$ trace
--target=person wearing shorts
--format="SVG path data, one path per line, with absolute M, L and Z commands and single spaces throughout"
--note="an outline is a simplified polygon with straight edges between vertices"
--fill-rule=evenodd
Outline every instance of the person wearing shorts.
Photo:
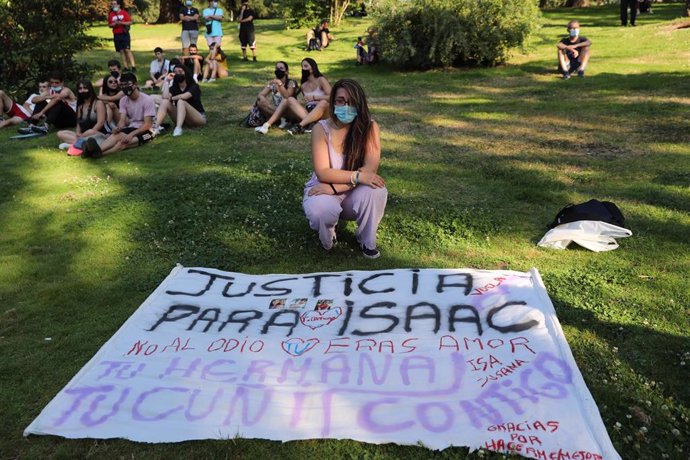
M 121 59 L 125 67 L 125 71 L 129 71 L 130 67 L 132 72 L 136 72 L 136 66 L 133 55 L 131 51 L 131 41 L 129 29 L 132 23 L 132 19 L 126 10 L 122 7 L 122 0 L 111 0 L 111 10 L 108 16 L 108 26 L 112 28 L 114 44 L 116 52 L 120 53 Z
M 190 45 L 195 44 L 196 45 L 199 33 L 198 26 L 198 20 L 200 16 L 199 10 L 193 6 L 193 0 L 186 0 L 183 7 L 180 8 L 179 12 L 179 16 L 182 26 L 181 39 L 183 50 L 183 54 L 188 54 Z
M 120 80 L 120 85 L 124 94 L 119 104 L 120 120 L 116 128 L 112 129 L 112 133 L 100 146 L 94 137 L 90 138 L 86 141 L 83 157 L 97 158 L 123 150 L 140 146 L 152 140 L 155 135 L 152 129 L 153 125 L 153 120 L 156 115 L 156 107 L 152 97 L 140 91 L 137 84 L 136 76 L 131 73 L 124 73 Z M 125 126 L 127 120 L 129 124 Z
M 0 129 L 10 126 L 16 125 L 29 120 L 32 112 L 24 105 L 20 105 L 6 93 L 0 89 L 0 114 L 5 114 L 5 119 L 0 121 Z M 48 83 L 41 83 L 45 86 L 39 89 L 39 91 L 47 92 L 48 88 Z M 30 104 L 31 97 L 26 101 Z
M 214 42 L 217 46 L 221 45 L 223 34 L 222 28 L 223 12 L 222 8 L 218 7 L 218 2 L 215 0 L 209 0 L 209 7 L 204 9 L 202 13 L 205 23 L 205 35 L 208 45 Z
M 247 55 L 247 46 L 251 49 L 253 57 L 253 61 L 257 61 L 256 54 L 256 44 L 254 26 L 253 22 L 255 17 L 255 12 L 251 9 L 247 0 L 242 0 L 241 4 L 241 8 L 239 16 L 239 38 L 244 62 L 248 60 Z

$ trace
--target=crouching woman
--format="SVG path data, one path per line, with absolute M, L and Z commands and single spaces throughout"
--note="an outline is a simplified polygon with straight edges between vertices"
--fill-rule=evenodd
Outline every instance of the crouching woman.
M 364 91 L 356 81 L 349 79 L 341 79 L 334 85 L 330 94 L 329 115 L 328 119 L 320 121 L 314 126 L 312 137 L 312 157 L 314 172 L 304 190 L 303 207 L 311 228 L 318 231 L 322 246 L 327 250 L 331 249 L 336 239 L 335 228 L 339 219 L 357 221 L 355 236 L 365 257 L 374 259 L 380 256 L 376 243 L 377 228 L 384 213 L 387 200 L 387 192 L 383 178 L 377 174 L 380 161 L 380 134 L 378 124 L 371 119 Z

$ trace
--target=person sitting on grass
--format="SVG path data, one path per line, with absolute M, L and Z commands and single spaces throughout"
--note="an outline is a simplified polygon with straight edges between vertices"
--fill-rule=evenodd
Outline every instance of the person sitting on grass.
M 189 68 L 192 71 L 194 80 L 198 82 L 198 78 L 202 76 L 202 71 L 204 63 L 204 59 L 202 55 L 199 54 L 198 50 L 197 45 L 193 44 L 189 46 L 189 54 L 176 57 L 181 60 L 183 64 Z
M 305 58 L 302 62 L 302 85 L 301 89 L 304 105 L 300 104 L 294 96 L 282 100 L 268 121 L 254 130 L 265 135 L 271 126 L 283 117 L 297 123 L 287 131 L 291 134 L 301 134 L 311 124 L 328 116 L 329 98 L 331 87 L 326 77 L 321 74 L 315 61 L 310 58 Z
M 105 135 L 109 133 L 111 128 L 107 122 L 107 112 L 104 102 L 98 99 L 93 86 L 89 80 L 83 79 L 77 83 L 77 120 L 76 131 L 68 130 L 62 130 L 58 131 L 57 136 L 62 142 L 59 147 L 64 150 L 68 149 L 72 145 L 78 140 L 87 138 L 98 134 Z
M 30 119 L 31 123 L 28 128 L 19 129 L 20 134 L 28 134 L 32 133 L 43 134 L 48 134 L 49 124 L 58 129 L 72 128 L 76 126 L 76 106 L 77 100 L 74 94 L 64 83 L 64 78 L 61 72 L 53 71 L 49 78 L 49 89 L 48 93 L 34 97 L 33 101 L 35 105 L 33 113 Z
M 209 44 L 209 54 L 206 59 L 206 66 L 204 67 L 203 78 L 202 83 L 213 82 L 221 78 L 225 78 L 228 76 L 227 57 L 221 48 L 214 43 Z
M 185 66 L 179 66 L 174 69 L 172 81 L 163 87 L 162 99 L 158 112 L 154 128 L 154 132 L 158 133 L 167 113 L 176 125 L 173 132 L 173 136 L 180 136 L 183 132 L 183 126 L 188 127 L 196 127 L 205 125 L 207 121 L 206 113 L 201 101 L 201 91 L 199 86 L 193 79 L 190 70 Z
M 314 171 L 304 190 L 303 207 L 311 229 L 318 231 L 320 241 L 324 249 L 330 250 L 336 241 L 336 226 L 339 220 L 355 220 L 358 225 L 354 235 L 365 258 L 378 258 L 380 253 L 376 245 L 377 230 L 384 213 L 387 200 L 387 191 L 384 180 L 378 173 L 381 152 L 379 126 L 371 118 L 363 89 L 355 80 L 342 79 L 335 83 L 330 97 L 329 118 L 316 124 L 312 134 L 312 159 Z
M 116 77 L 112 73 L 105 76 L 102 80 L 105 84 L 100 88 L 100 94 L 96 97 L 104 103 L 106 110 L 106 118 L 109 123 L 114 126 L 118 124 L 120 119 L 119 102 L 122 98 L 124 94 L 120 88 L 119 81 L 120 76 Z
M 330 41 L 334 40 L 334 36 L 330 33 L 328 20 L 323 20 L 318 26 L 313 29 L 308 31 L 306 36 L 307 42 L 307 51 L 317 50 L 320 51 L 329 46 Z
M 289 67 L 287 63 L 283 61 L 278 61 L 275 65 L 275 78 L 269 81 L 268 83 L 257 96 L 256 104 L 258 108 L 265 117 L 270 117 L 283 100 L 296 95 L 298 89 L 297 82 L 293 79 L 289 78 Z M 287 121 L 283 118 L 284 123 L 279 127 L 284 128 Z
M 170 70 L 170 62 L 165 57 L 164 52 L 161 47 L 156 47 L 154 50 L 155 59 L 151 61 L 150 68 L 150 79 L 146 81 L 144 89 L 162 88 L 161 87 Z
M 124 95 L 119 103 L 120 119 L 118 125 L 112 131 L 112 133 L 100 146 L 94 136 L 87 139 L 82 157 L 100 158 L 101 156 L 111 154 L 122 150 L 140 146 L 152 140 L 154 136 L 152 129 L 154 118 L 156 114 L 155 104 L 152 98 L 139 90 L 136 76 L 132 73 L 124 73 L 119 81 Z
M 4 91 L 0 90 L 0 115 L 6 115 L 6 119 L 0 119 L 0 129 L 7 127 L 16 125 L 29 120 L 35 106 L 33 101 L 34 97 L 47 94 L 49 86 L 47 81 L 38 83 L 39 93 L 32 94 L 22 105 L 20 105 Z
M 569 33 L 568 37 L 562 39 L 557 45 L 558 53 L 559 67 L 564 79 L 569 79 L 572 73 L 577 72 L 578 77 L 584 78 L 585 74 L 585 70 L 590 56 L 590 51 L 591 41 L 579 34 L 580 26 L 578 20 L 571 20 L 568 24 L 567 29 Z
M 119 61 L 115 60 L 110 60 L 107 64 L 108 68 L 108 72 L 117 80 L 119 85 L 119 79 L 121 75 L 121 67 Z M 97 80 L 94 84 L 94 88 L 99 88 L 103 86 L 106 80 L 105 78 Z

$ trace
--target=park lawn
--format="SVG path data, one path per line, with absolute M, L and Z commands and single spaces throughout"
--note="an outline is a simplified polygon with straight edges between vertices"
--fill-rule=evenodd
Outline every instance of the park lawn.
M 67 440 L 55 437 L 22 437 L 22 431 L 157 286 L 176 263 L 250 273 L 296 273 L 412 267 L 467 267 L 540 271 L 576 359 L 616 447 L 623 458 L 687 458 L 690 453 L 690 288 L 690 133 L 687 128 L 690 87 L 688 68 L 690 33 L 680 4 L 654 5 L 655 15 L 639 17 L 637 28 L 619 28 L 616 7 L 545 11 L 543 24 L 522 53 L 516 52 L 504 66 L 487 69 L 448 69 L 423 72 L 400 71 L 384 66 L 355 67 L 353 44 L 371 22 L 350 20 L 339 30 L 332 48 L 312 55 L 332 82 L 344 76 L 357 78 L 366 89 L 374 117 L 381 124 L 383 153 L 381 172 L 390 190 L 388 208 L 379 231 L 380 260 L 365 260 L 355 248 L 351 225 L 335 250 L 325 254 L 302 214 L 301 191 L 311 172 L 308 136 L 294 138 L 275 128 L 264 137 L 238 125 L 279 58 L 287 61 L 298 76 L 305 31 L 283 31 L 277 21 L 258 21 L 259 63 L 240 62 L 235 23 L 225 26 L 231 78 L 202 87 L 210 122 L 204 129 L 187 130 L 181 138 L 161 137 L 145 147 L 93 162 L 64 156 L 54 134 L 31 141 L 11 141 L 9 130 L 0 133 L 0 409 L 6 420 L 0 428 L 0 458 L 433 458 L 500 457 L 456 448 L 434 453 L 420 446 L 371 445 L 350 441 L 318 440 L 286 443 L 241 439 L 154 445 L 124 441 Z M 616 202 L 622 210 L 635 236 L 621 241 L 619 250 L 596 254 L 576 247 L 562 252 L 535 246 L 560 207 L 592 198 Z M 556 74 L 555 45 L 570 18 L 580 18 L 582 34 L 593 40 L 592 59 L 585 79 L 560 80 Z M 179 25 L 135 25 L 132 30 L 140 80 L 145 77 L 154 46 L 162 46 L 171 58 L 179 46 Z M 103 48 L 83 54 L 84 61 L 101 64 L 115 55 L 107 39 Z M 96 26 L 94 34 L 108 39 L 107 27 Z

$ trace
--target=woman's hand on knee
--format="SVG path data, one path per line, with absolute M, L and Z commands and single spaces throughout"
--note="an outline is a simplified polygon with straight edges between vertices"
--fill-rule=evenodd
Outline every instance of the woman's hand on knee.
M 308 196 L 325 195 L 333 195 L 334 192 L 330 184 L 320 183 L 310 188 L 308 192 Z
M 359 183 L 362 184 L 368 185 L 373 188 L 381 188 L 385 187 L 385 182 L 383 178 L 377 174 L 368 172 L 360 171 L 359 174 Z

